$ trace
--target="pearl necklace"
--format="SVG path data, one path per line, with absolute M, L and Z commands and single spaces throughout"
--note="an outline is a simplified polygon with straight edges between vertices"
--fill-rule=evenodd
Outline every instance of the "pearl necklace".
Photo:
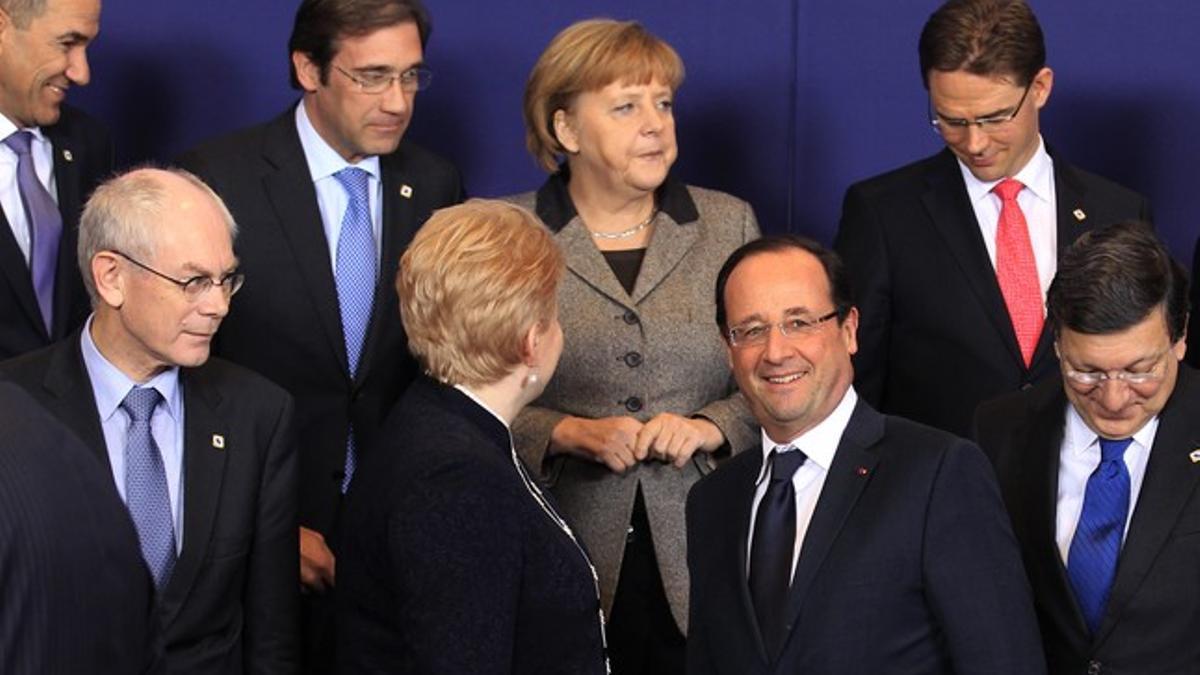
M 656 207 L 647 218 L 629 229 L 614 233 L 594 231 L 591 232 L 591 236 L 596 239 L 615 240 L 630 238 L 645 229 L 654 219 L 658 215 L 658 210 Z

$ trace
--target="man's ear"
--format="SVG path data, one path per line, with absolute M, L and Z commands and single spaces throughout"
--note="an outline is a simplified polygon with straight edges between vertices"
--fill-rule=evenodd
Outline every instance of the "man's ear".
M 109 251 L 101 251 L 94 255 L 91 261 L 91 270 L 92 278 L 100 300 L 111 307 L 118 308 L 124 304 L 125 286 L 126 280 L 122 273 L 119 259 L 115 254 Z
M 293 51 L 291 54 L 291 61 L 296 74 L 297 79 L 304 91 L 310 93 L 316 91 L 322 84 L 320 67 L 310 59 L 306 53 L 299 51 Z

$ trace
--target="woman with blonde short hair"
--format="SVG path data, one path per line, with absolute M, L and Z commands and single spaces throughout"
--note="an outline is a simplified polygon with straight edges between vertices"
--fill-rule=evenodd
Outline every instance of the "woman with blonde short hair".
M 417 234 L 402 259 L 396 283 L 402 318 L 411 350 L 425 370 L 393 409 L 375 447 L 365 456 L 347 499 L 341 555 L 338 560 L 338 655 L 341 673 L 605 673 L 598 590 L 588 554 L 549 496 L 541 492 L 517 457 L 508 428 L 521 409 L 541 393 L 556 369 L 563 342 L 557 315 L 557 297 L 564 261 L 549 232 L 530 211 L 503 202 L 474 200 L 436 212 Z
M 563 249 L 568 269 L 561 291 L 561 320 L 568 338 L 558 375 L 542 396 L 520 414 L 513 426 L 518 452 L 551 483 L 554 494 L 594 556 L 609 624 L 609 645 L 615 673 L 682 673 L 688 587 L 685 553 L 684 506 L 688 488 L 712 467 L 712 457 L 753 446 L 759 439 L 751 414 L 735 391 L 714 319 L 713 287 L 725 257 L 760 233 L 750 205 L 726 194 L 685 185 L 669 173 L 677 154 L 672 102 L 685 74 L 681 59 L 669 45 L 635 22 L 594 19 L 572 24 L 555 37 L 534 65 L 523 97 L 527 145 L 536 162 L 551 174 L 539 190 L 511 198 L 539 214 Z

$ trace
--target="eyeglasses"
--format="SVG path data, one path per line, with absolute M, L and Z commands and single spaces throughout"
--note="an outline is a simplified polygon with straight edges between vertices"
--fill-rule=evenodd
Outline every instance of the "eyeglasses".
M 176 279 L 138 261 L 130 256 L 114 249 L 112 252 L 143 270 L 172 283 L 181 288 L 188 301 L 196 302 L 212 288 L 217 287 L 221 289 L 226 298 L 230 298 L 239 291 L 245 281 L 245 275 L 240 272 L 231 272 L 218 279 L 200 275 L 184 280 Z
M 370 70 L 366 71 L 350 72 L 333 63 L 334 68 L 355 83 L 362 93 L 375 95 L 383 93 L 389 89 L 394 82 L 399 82 L 402 91 L 408 93 L 427 89 L 431 83 L 433 72 L 427 68 L 418 66 L 399 72 Z
M 822 324 L 838 315 L 838 310 L 834 309 L 828 313 L 815 319 L 809 320 L 796 317 L 789 318 L 775 324 L 756 322 L 749 322 L 729 329 L 727 335 L 731 346 L 738 347 L 754 346 L 766 344 L 772 327 L 778 327 L 780 334 L 789 339 L 796 339 L 813 334 L 819 329 Z
M 1005 113 L 979 118 L 972 120 L 957 118 L 948 118 L 933 110 L 930 102 L 930 110 L 929 121 L 934 131 L 945 137 L 960 137 L 966 134 L 971 126 L 977 126 L 983 133 L 994 133 L 1001 129 L 1018 115 L 1025 101 L 1032 86 L 1032 80 L 1026 87 L 1019 102 L 1010 113 Z
M 1136 386 L 1158 381 L 1164 378 L 1165 372 L 1161 367 L 1164 363 L 1163 358 L 1170 350 L 1170 346 L 1154 357 L 1154 364 L 1148 371 L 1140 372 L 1132 372 L 1127 370 L 1109 371 L 1076 371 L 1064 362 L 1064 374 L 1071 382 L 1087 388 L 1094 388 L 1108 381 L 1124 382 L 1129 385 Z

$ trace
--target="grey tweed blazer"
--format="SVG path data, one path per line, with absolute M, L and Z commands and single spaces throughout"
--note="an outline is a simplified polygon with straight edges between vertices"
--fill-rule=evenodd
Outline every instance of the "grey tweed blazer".
M 551 431 L 565 415 L 597 418 L 625 414 L 646 422 L 660 412 L 702 416 L 719 426 L 734 453 L 760 442 L 758 426 L 735 387 L 715 319 L 714 287 L 718 270 L 732 251 L 761 234 L 750 205 L 725 193 L 686 186 L 668 179 L 657 194 L 660 211 L 632 295 L 626 292 L 593 242 L 569 198 L 562 171 L 537 191 L 509 198 L 537 212 L 555 234 L 568 266 L 560 291 L 560 320 L 565 336 L 565 347 L 556 371 L 542 396 L 518 416 L 513 426 L 516 446 L 528 465 L 540 471 L 578 534 L 582 537 L 597 568 L 604 610 L 611 611 L 637 488 L 640 483 L 665 593 L 680 631 L 687 633 L 688 599 L 684 512 L 688 489 L 712 467 L 710 456 L 701 452 L 682 470 L 660 462 L 644 462 L 620 476 L 602 465 L 577 458 L 546 455 Z

